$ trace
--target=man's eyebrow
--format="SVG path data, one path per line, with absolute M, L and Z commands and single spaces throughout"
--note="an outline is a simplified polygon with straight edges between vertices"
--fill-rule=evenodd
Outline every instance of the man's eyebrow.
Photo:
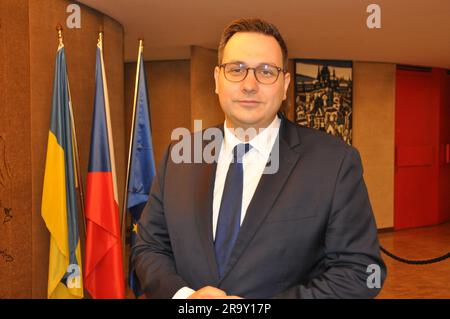
M 231 60 L 227 62 L 222 63 L 225 64 L 232 63 L 247 64 L 243 61 L 237 60 Z
M 237 60 L 231 60 L 227 62 L 225 62 L 222 64 L 235 63 L 243 64 L 247 66 L 249 65 L 249 64 L 243 61 Z M 277 66 L 277 64 L 276 63 L 268 62 L 260 62 L 262 63 L 258 63 L 256 66 L 266 65 Z

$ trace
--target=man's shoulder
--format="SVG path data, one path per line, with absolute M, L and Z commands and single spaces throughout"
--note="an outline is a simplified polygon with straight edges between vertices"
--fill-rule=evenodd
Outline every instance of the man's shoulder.
M 291 129 L 296 130 L 300 138 L 300 142 L 303 146 L 312 147 L 317 146 L 323 149 L 330 148 L 330 149 L 346 151 L 353 147 L 349 145 L 340 138 L 332 135 L 320 130 L 313 128 L 301 126 L 291 121 L 286 120 L 286 125 Z
M 303 165 L 309 165 L 309 169 L 319 168 L 323 172 L 327 169 L 339 169 L 346 158 L 354 164 L 360 165 L 361 161 L 359 151 L 353 146 L 348 144 L 340 138 L 319 130 L 313 128 L 303 127 L 294 123 L 289 121 L 288 125 L 291 132 L 295 131 L 299 137 L 299 143 L 295 150 L 300 153 L 303 160 Z

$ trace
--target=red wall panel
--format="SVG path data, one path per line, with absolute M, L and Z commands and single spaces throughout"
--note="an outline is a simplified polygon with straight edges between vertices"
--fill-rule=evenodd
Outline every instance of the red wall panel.
M 450 219 L 450 164 L 445 162 L 445 145 L 450 142 L 449 77 L 443 69 L 423 70 L 410 70 L 398 69 L 396 81 L 396 133 L 395 140 L 396 146 L 394 200 L 394 228 L 399 229 L 437 224 Z
M 439 136 L 441 152 L 439 164 L 439 187 L 440 189 L 439 194 L 440 202 L 439 200 L 440 222 L 449 221 L 450 219 L 450 70 L 446 71 L 442 70 L 439 74 L 441 78 L 440 81 L 441 98 L 440 119 L 440 138 Z

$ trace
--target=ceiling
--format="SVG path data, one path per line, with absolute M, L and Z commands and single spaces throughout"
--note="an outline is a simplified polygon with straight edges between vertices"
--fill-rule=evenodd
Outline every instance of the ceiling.
M 216 49 L 223 27 L 233 19 L 241 17 L 260 17 L 277 25 L 286 40 L 291 58 L 310 58 L 384 62 L 447 68 L 450 69 L 450 0 L 275 0 L 80 0 L 79 2 L 87 5 L 114 18 L 123 25 L 125 34 L 125 61 L 135 61 L 137 56 L 137 39 L 143 37 L 145 42 L 145 60 L 159 60 L 188 59 L 190 55 L 190 46 L 195 45 Z M 366 11 L 367 6 L 372 3 L 380 4 L 381 10 L 381 29 L 367 29 L 366 20 L 369 15 Z

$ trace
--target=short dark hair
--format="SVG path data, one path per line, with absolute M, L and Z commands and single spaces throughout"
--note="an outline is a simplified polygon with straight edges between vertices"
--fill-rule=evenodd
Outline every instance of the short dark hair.
M 230 38 L 235 34 L 239 32 L 252 32 L 259 33 L 274 37 L 277 41 L 280 47 L 282 52 L 283 62 L 283 68 L 286 70 L 288 62 L 288 50 L 285 42 L 283 38 L 278 30 L 276 26 L 268 22 L 258 18 L 242 18 L 233 21 L 225 28 L 222 34 L 220 42 L 218 49 L 218 60 L 219 66 L 222 62 L 224 49 Z

